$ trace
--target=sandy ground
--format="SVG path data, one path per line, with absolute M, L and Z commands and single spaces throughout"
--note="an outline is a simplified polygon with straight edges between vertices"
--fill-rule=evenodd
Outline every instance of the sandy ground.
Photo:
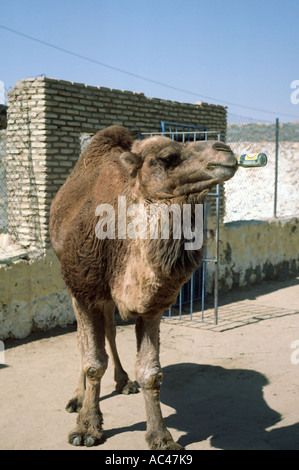
M 282 282 L 265 283 L 259 286 L 220 296 L 219 325 L 197 323 L 186 320 L 163 320 L 161 327 L 161 360 L 164 376 L 161 395 L 162 408 L 166 424 L 176 440 L 188 450 L 235 449 L 299 449 L 299 279 Z M 67 413 L 64 408 L 76 385 L 79 363 L 75 329 L 71 328 L 51 331 L 46 334 L 35 334 L 23 341 L 7 341 L 5 345 L 5 364 L 0 367 L 0 449 L 83 450 L 87 448 L 75 448 L 67 443 L 66 436 L 75 425 L 76 415 Z M 147 450 L 144 438 L 145 424 L 145 414 L 142 393 L 127 396 L 114 393 L 113 371 L 111 363 L 102 382 L 101 403 L 107 440 L 103 445 L 86 450 Z M 136 351 L 134 324 L 119 324 L 117 343 L 124 367 L 133 380 Z

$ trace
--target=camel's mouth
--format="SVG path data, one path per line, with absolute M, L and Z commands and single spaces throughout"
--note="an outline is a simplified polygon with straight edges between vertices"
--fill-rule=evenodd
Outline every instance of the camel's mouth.
M 210 180 L 211 179 L 206 179 L 208 180 L 202 181 L 204 180 L 193 183 L 187 183 L 180 186 L 175 189 L 174 194 L 176 196 L 181 196 L 196 195 L 201 196 L 203 192 L 204 191 L 211 185 L 207 184 Z
M 207 168 L 212 173 L 213 177 L 218 177 L 222 179 L 225 181 L 233 177 L 238 168 L 237 160 L 235 159 L 223 162 L 212 162 L 208 163 Z
M 182 184 L 175 189 L 174 194 L 184 196 L 189 194 L 201 196 L 203 192 L 209 189 L 216 184 L 224 182 L 232 178 L 238 168 L 237 162 L 235 159 L 234 161 L 230 160 L 225 162 L 211 162 L 206 166 L 206 171 L 201 173 L 200 180 L 195 176 Z
M 213 167 L 217 167 L 234 168 L 238 168 L 237 161 L 233 162 L 231 161 L 229 162 L 220 162 L 222 163 L 216 162 L 211 162 L 207 164 L 208 168 Z

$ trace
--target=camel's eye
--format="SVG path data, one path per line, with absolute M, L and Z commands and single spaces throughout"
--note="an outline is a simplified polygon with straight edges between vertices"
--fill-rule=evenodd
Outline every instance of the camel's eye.
M 167 169 L 174 167 L 178 165 L 180 160 L 180 156 L 177 154 L 171 154 L 167 155 L 162 155 L 158 156 L 159 161 L 163 164 L 163 166 Z

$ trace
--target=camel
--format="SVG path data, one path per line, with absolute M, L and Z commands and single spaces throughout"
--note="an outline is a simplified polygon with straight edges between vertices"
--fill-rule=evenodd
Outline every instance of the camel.
M 78 412 L 76 428 L 69 433 L 68 440 L 71 445 L 95 446 L 104 442 L 103 419 L 100 409 L 100 384 L 108 364 L 108 357 L 105 347 L 105 337 L 110 347 L 115 373 L 116 390 L 123 394 L 136 393 L 139 385 L 144 396 L 147 423 L 145 438 L 150 449 L 183 449 L 173 439 L 163 421 L 160 404 L 160 389 L 162 381 L 162 371 L 159 359 L 160 340 L 159 336 L 161 316 L 174 303 L 181 288 L 201 262 L 203 249 L 185 249 L 186 236 L 174 236 L 175 211 L 169 211 L 170 228 L 168 238 L 160 236 L 162 230 L 161 219 L 156 218 L 155 237 L 141 236 L 136 223 L 137 231 L 129 236 L 126 230 L 129 226 L 130 217 L 124 222 L 121 217 L 119 202 L 121 196 L 131 208 L 142 207 L 191 207 L 191 228 L 196 226 L 195 210 L 209 190 L 215 185 L 231 178 L 237 169 L 237 160 L 229 147 L 220 141 L 204 141 L 184 143 L 176 142 L 162 136 L 155 136 L 135 141 L 126 128 L 119 126 L 111 126 L 96 133 L 87 148 L 80 156 L 74 168 L 52 201 L 50 213 L 50 236 L 53 249 L 60 261 L 62 275 L 71 297 L 77 323 L 78 341 L 81 354 L 81 370 L 77 389 L 65 408 L 70 412 Z M 122 319 L 135 318 L 137 343 L 136 374 L 137 386 L 123 369 L 116 347 L 114 313 L 116 306 Z M 113 217 L 106 219 L 108 208 L 113 208 Z M 112 226 L 110 222 L 116 223 L 111 232 L 107 229 Z

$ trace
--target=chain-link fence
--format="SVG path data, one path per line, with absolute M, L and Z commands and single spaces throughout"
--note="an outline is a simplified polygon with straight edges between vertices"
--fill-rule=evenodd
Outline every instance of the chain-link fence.
M 281 123 L 277 120 L 273 122 L 261 122 L 241 116 L 228 113 L 227 142 L 237 155 L 248 153 L 265 153 L 268 158 L 268 166 L 261 168 L 240 168 L 234 178 L 225 183 L 225 213 L 224 222 L 255 219 L 264 219 L 274 217 L 287 217 L 299 214 L 299 196 L 298 181 L 299 159 L 299 123 Z

